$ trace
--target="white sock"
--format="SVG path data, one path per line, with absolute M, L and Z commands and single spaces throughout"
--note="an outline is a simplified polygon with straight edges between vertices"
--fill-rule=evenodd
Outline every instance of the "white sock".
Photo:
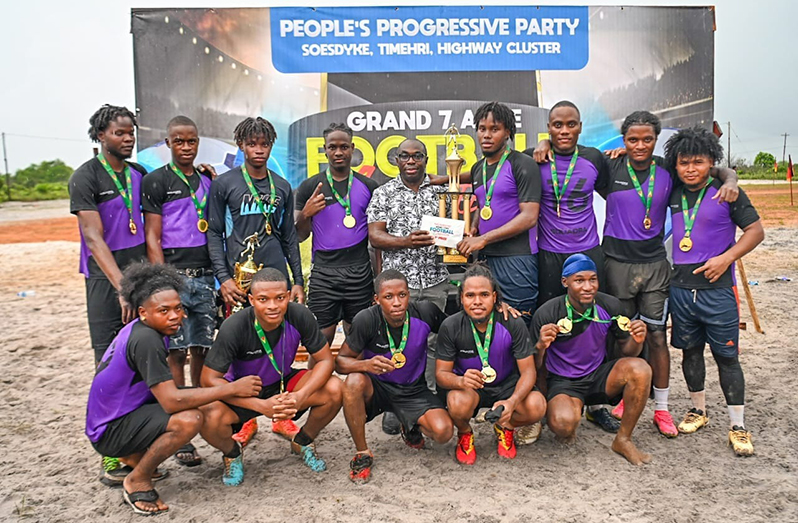
M 744 428 L 744 405 L 728 405 L 727 408 L 729 413 L 730 419 L 730 428 L 736 426 Z
M 692 403 L 694 408 L 701 410 L 706 416 L 705 395 L 705 390 L 695 392 L 690 392 Z
M 661 410 L 668 411 L 668 407 L 669 387 L 662 389 L 655 387 L 652 389 L 654 390 L 655 410 Z

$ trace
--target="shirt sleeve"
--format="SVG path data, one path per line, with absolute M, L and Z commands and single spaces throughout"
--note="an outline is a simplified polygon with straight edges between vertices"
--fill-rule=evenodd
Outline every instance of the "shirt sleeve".
M 525 324 L 520 318 L 511 318 L 506 324 L 512 338 L 512 352 L 516 360 L 524 359 L 538 352 L 531 340 L 530 333 Z
M 288 188 L 286 201 L 283 207 L 283 212 L 281 228 L 281 233 L 279 238 L 283 251 L 285 257 L 291 270 L 294 285 L 299 285 L 304 287 L 304 277 L 302 271 L 302 266 L 298 240 L 296 230 L 293 212 L 294 206 L 294 196 L 292 190 L 286 181 Z
M 375 324 L 373 311 L 370 308 L 359 311 L 354 318 L 346 338 L 347 343 L 352 351 L 359 354 L 368 347 L 369 342 L 377 331 L 378 326 Z
M 594 163 L 598 171 L 596 180 L 594 190 L 601 191 L 609 187 L 610 179 L 610 173 L 608 160 L 605 154 L 600 151 L 596 150 L 595 161 Z
M 225 251 L 225 239 L 226 226 L 225 222 L 226 200 L 226 190 L 225 176 L 232 176 L 229 172 L 219 176 L 212 182 L 206 210 L 210 228 L 207 232 L 207 242 L 209 255 L 215 276 L 221 285 L 232 277 L 227 266 Z
M 512 166 L 518 192 L 518 199 L 519 203 L 539 203 L 541 199 L 542 184 L 539 166 L 529 157 L 521 153 L 514 156 L 514 162 Z
M 388 204 L 383 187 L 377 189 L 373 194 L 367 210 L 368 222 L 369 224 L 379 222 L 388 222 Z
M 457 318 L 453 316 L 448 319 L 441 326 L 438 332 L 436 352 L 436 359 L 443 361 L 455 361 L 457 354 L 457 350 L 455 342 L 455 337 Z
M 205 365 L 215 371 L 225 373 L 229 370 L 230 366 L 235 359 L 237 354 L 237 347 L 242 341 L 236 342 L 236 340 L 243 340 L 245 333 L 243 328 L 248 322 L 243 319 L 238 317 L 238 314 L 242 314 L 248 318 L 249 314 L 237 313 L 237 315 L 232 316 L 223 322 L 212 345 L 205 359 Z
M 166 193 L 164 179 L 160 172 L 151 174 L 142 178 L 141 187 L 141 204 L 144 212 L 161 215 Z
M 167 361 L 167 351 L 163 339 L 153 329 L 137 329 L 136 336 L 131 336 L 128 348 L 131 362 L 149 388 L 159 384 L 173 379 Z
M 94 211 L 98 211 L 96 190 L 92 181 L 91 170 L 87 167 L 77 169 L 70 178 L 68 186 L 70 201 L 70 213 L 77 214 L 78 212 L 87 210 Z
M 749 226 L 758 221 L 760 217 L 755 209 L 746 193 L 741 188 L 739 191 L 738 199 L 734 202 L 730 204 L 730 213 L 732 221 L 740 228 L 744 229 Z
M 291 303 L 289 306 L 293 310 L 291 322 L 297 329 L 300 335 L 302 345 L 306 348 L 309 354 L 314 354 L 321 350 L 327 344 L 327 340 L 322 333 L 314 316 L 304 305 Z
M 318 182 L 318 178 L 314 176 L 303 181 L 296 190 L 295 195 L 295 205 L 294 209 L 298 211 L 302 210 L 313 192 Z

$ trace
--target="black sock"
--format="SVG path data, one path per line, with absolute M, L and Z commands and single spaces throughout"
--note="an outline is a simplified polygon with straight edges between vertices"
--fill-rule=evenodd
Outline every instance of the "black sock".
M 241 447 L 239 443 L 235 442 L 233 449 L 228 453 L 227 453 L 223 455 L 227 458 L 233 459 L 239 457 L 241 454 Z
M 311 439 L 305 432 L 303 427 L 295 436 L 293 441 L 299 445 L 304 446 L 310 445 L 313 441 L 312 437 Z

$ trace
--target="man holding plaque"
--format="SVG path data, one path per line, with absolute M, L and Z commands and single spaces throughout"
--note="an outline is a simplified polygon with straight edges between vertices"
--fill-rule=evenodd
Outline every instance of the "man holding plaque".
M 665 146 L 666 162 L 678 175 L 683 185 L 672 192 L 670 200 L 673 229 L 673 267 L 670 292 L 670 305 L 673 327 L 671 345 L 683 351 L 682 368 L 693 406 L 679 425 L 680 433 L 694 433 L 708 423 L 704 386 L 705 374 L 704 348 L 708 342 L 719 371 L 720 385 L 725 397 L 730 418 L 728 440 L 736 455 L 751 456 L 754 452 L 751 436 L 744 423 L 745 380 L 738 356 L 739 311 L 734 288 L 734 262 L 754 249 L 764 238 L 764 230 L 760 218 L 744 191 L 740 190 L 738 199 L 732 204 L 712 202 L 723 185 L 711 175 L 711 167 L 723 158 L 723 150 L 715 135 L 702 128 L 692 128 L 681 131 L 669 139 Z M 743 230 L 742 236 L 735 242 L 737 227 Z
M 424 376 L 427 360 L 427 340 L 430 332 L 437 332 L 446 315 L 436 306 L 425 299 L 411 303 L 406 277 L 398 271 L 390 269 L 379 274 L 375 280 L 377 304 L 357 314 L 336 361 L 337 372 L 348 375 L 344 385 L 344 414 L 357 451 L 350 464 L 350 478 L 353 482 L 364 483 L 370 480 L 373 455 L 368 447 L 365 430 L 367 422 L 384 412 L 393 412 L 401 422 L 403 441 L 412 448 L 419 449 L 424 447 L 424 434 L 441 444 L 450 441 L 453 431 L 452 422 L 441 399 L 427 388 Z
M 291 439 L 291 452 L 300 456 L 308 467 L 316 473 L 326 470 L 326 462 L 317 456 L 313 441 L 319 433 L 337 414 L 342 405 L 343 385 L 340 379 L 332 375 L 335 363 L 330 349 L 313 316 L 305 306 L 291 302 L 285 274 L 273 268 L 265 268 L 255 274 L 251 283 L 249 301 L 252 306 L 235 313 L 224 321 L 208 355 L 202 375 L 202 386 L 216 386 L 252 375 L 260 376 L 263 388 L 257 398 L 231 398 L 222 403 L 213 404 L 204 412 L 206 423 L 201 434 L 211 445 L 223 452 L 224 471 L 222 480 L 225 485 L 237 487 L 244 479 L 242 445 L 231 437 L 247 421 L 261 415 L 277 420 L 297 419 L 310 409 L 306 423 Z M 300 343 L 317 363 L 312 370 L 292 368 Z
M 477 264 L 466 269 L 460 291 L 463 310 L 446 319 L 441 326 L 438 338 L 436 370 L 437 383 L 441 389 L 447 390 L 447 402 L 449 413 L 458 431 L 458 442 L 456 448 L 456 459 L 460 464 L 471 465 L 476 461 L 474 437 L 470 422 L 480 408 L 491 408 L 485 419 L 493 419 L 498 442 L 497 451 L 500 457 L 511 459 L 516 457 L 517 452 L 514 437 L 514 428 L 535 424 L 545 415 L 546 405 L 543 395 L 533 389 L 536 380 L 535 353 L 526 324 L 519 318 L 505 319 L 498 308 L 499 294 L 496 282 L 487 267 Z
M 612 449 L 636 465 L 650 462 L 650 456 L 638 450 L 631 440 L 631 435 L 646 403 L 651 384 L 651 369 L 644 360 L 636 357 L 641 351 L 646 335 L 646 324 L 640 320 L 631 320 L 621 313 L 621 304 L 615 297 L 599 292 L 598 273 L 594 260 L 583 254 L 575 254 L 566 259 L 561 272 L 561 281 L 566 290 L 566 296 L 553 298 L 539 308 L 534 317 L 530 331 L 538 353 L 537 360 L 538 367 L 547 366 L 547 424 L 561 442 L 574 441 L 584 405 L 616 404 L 623 398 L 626 406 Z M 617 340 L 624 357 L 608 361 L 608 348 L 613 339 Z
M 352 129 L 344 124 L 331 124 L 323 133 L 328 166 L 327 170 L 305 180 L 296 191 L 295 218 L 299 241 L 305 241 L 312 232 L 313 263 L 308 288 L 308 307 L 315 316 L 328 342 L 332 343 L 338 322 L 343 320 L 346 332 L 357 313 L 371 305 L 374 293 L 372 268 L 368 248 L 368 226 L 366 212 L 373 193 L 378 186 L 377 182 L 352 170 L 351 164 L 354 147 Z

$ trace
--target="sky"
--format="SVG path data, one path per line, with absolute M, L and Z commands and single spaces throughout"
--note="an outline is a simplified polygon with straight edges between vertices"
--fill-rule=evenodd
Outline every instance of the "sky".
M 5 1 L 0 4 L 0 132 L 6 133 L 8 168 L 11 173 L 32 163 L 60 158 L 75 168 L 90 157 L 92 144 L 87 138 L 88 118 L 103 102 L 135 108 L 132 36 L 130 32 L 130 9 L 136 7 L 228 7 L 217 2 L 171 0 L 167 2 L 116 0 L 74 0 L 69 2 L 49 0 Z M 788 133 L 786 154 L 798 154 L 798 96 L 798 67 L 795 59 L 798 48 L 794 34 L 795 22 L 798 18 L 798 2 L 791 0 L 718 0 L 716 7 L 715 60 L 715 119 L 726 129 L 726 122 L 731 122 L 731 154 L 752 160 L 759 150 L 770 152 L 780 161 L 784 142 L 783 133 Z M 361 5 L 481 5 L 468 0 L 422 2 L 340 1 L 326 4 L 301 3 L 308 6 L 319 5 L 354 6 Z M 651 2 L 626 0 L 617 4 L 607 1 L 595 2 L 551 1 L 540 5 L 712 5 L 706 1 Z M 258 2 L 239 0 L 229 7 L 263 7 L 297 5 L 297 2 L 262 0 Z M 503 0 L 500 5 L 531 5 L 527 2 Z

